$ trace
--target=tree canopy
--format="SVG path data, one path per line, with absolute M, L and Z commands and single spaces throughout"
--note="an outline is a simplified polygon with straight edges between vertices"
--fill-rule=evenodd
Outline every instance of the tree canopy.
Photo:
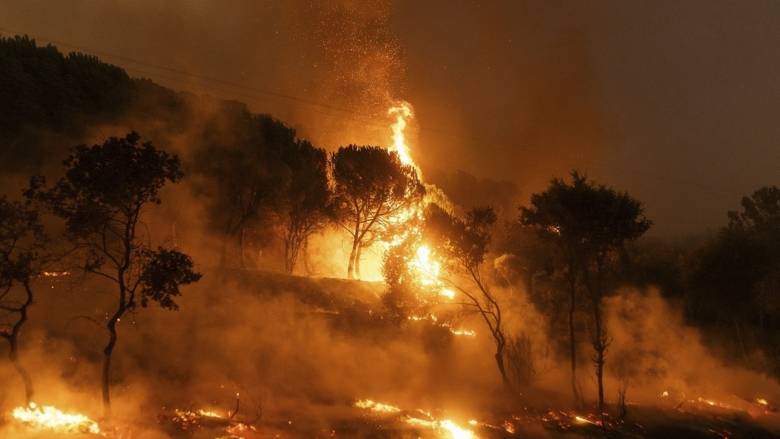
M 397 154 L 377 146 L 366 146 L 348 145 L 333 153 L 331 159 L 332 174 L 334 182 L 334 195 L 340 224 L 351 236 L 353 241 L 348 266 L 348 277 L 359 276 L 360 250 L 379 238 L 384 229 L 390 226 L 393 218 L 421 201 L 425 190 L 413 166 L 402 165 Z

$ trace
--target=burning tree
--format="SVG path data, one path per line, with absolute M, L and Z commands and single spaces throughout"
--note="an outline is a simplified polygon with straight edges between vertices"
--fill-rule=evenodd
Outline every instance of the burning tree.
M 42 258 L 40 253 L 44 238 L 42 227 L 39 222 L 37 212 L 22 203 L 9 201 L 3 197 L 0 201 L 0 310 L 4 315 L 3 321 L 0 321 L 0 336 L 7 341 L 9 348 L 8 357 L 23 381 L 27 405 L 32 402 L 33 388 L 31 377 L 18 358 L 18 344 L 21 331 L 28 318 L 28 308 L 32 305 L 34 297 L 32 282 L 40 272 Z
M 123 138 L 111 137 L 101 145 L 78 145 L 65 161 L 66 173 L 52 188 L 46 189 L 42 177 L 34 178 L 29 194 L 45 203 L 53 213 L 65 221 L 68 236 L 83 257 L 82 266 L 85 271 L 116 285 L 117 301 L 116 307 L 105 324 L 110 337 L 104 349 L 102 375 L 102 392 L 105 415 L 110 415 L 110 369 L 112 356 L 117 340 L 117 324 L 125 313 L 148 305 L 149 301 L 157 302 L 163 309 L 176 310 L 175 297 L 180 295 L 180 286 L 198 281 L 201 275 L 193 270 L 193 262 L 189 256 L 174 249 L 150 248 L 138 227 L 144 210 L 147 206 L 161 203 L 159 192 L 167 182 L 176 183 L 183 177 L 178 158 L 156 148 L 149 142 L 141 143 L 138 133 L 132 132 Z
M 572 385 L 576 396 L 575 370 L 576 366 L 573 316 L 578 271 L 590 296 L 593 316 L 592 344 L 595 352 L 594 361 L 598 390 L 598 406 L 601 413 L 604 405 L 603 375 L 608 339 L 602 316 L 602 299 L 607 290 L 606 277 L 611 264 L 626 242 L 637 238 L 646 232 L 652 223 L 644 217 L 641 203 L 628 195 L 602 185 L 597 186 L 575 171 L 572 175 L 572 183 L 568 184 L 562 180 L 556 178 L 545 192 L 533 195 L 531 201 L 532 207 L 522 209 L 522 221 L 537 228 L 542 235 L 553 240 L 565 256 L 570 290 L 570 353 L 572 357 Z
M 491 227 L 496 221 L 496 213 L 490 208 L 479 208 L 469 211 L 463 220 L 447 212 L 435 204 L 430 204 L 426 210 L 426 234 L 432 237 L 431 241 L 440 243 L 440 246 L 453 264 L 453 274 L 464 276 L 477 290 L 462 287 L 458 282 L 452 279 L 447 280 L 468 300 L 463 304 L 479 312 L 494 340 L 496 350 L 494 357 L 505 387 L 511 389 L 511 383 L 507 374 L 504 362 L 505 358 L 504 352 L 507 342 L 503 327 L 502 310 L 496 295 L 491 289 L 484 274 L 483 265 L 491 239 Z
M 348 277 L 353 278 L 360 275 L 360 261 L 362 249 L 370 245 L 399 218 L 404 219 L 406 212 L 413 212 L 412 207 L 421 201 L 425 191 L 413 166 L 402 164 L 397 153 L 375 146 L 363 146 L 349 145 L 332 154 L 331 163 L 334 182 L 334 194 L 338 211 L 339 224 L 352 236 L 352 245 L 348 265 Z

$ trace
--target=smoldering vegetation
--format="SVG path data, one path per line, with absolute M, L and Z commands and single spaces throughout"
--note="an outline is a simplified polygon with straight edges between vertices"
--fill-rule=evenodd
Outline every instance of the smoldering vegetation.
M 778 431 L 778 384 L 776 284 L 777 200 L 771 188 L 747 197 L 721 232 L 682 243 L 633 238 L 611 253 L 598 296 L 583 275 L 595 273 L 590 263 L 581 261 L 570 297 L 566 261 L 557 245 L 562 230 L 518 219 L 516 187 L 459 173 L 436 178 L 458 208 L 456 212 L 440 211 L 442 241 L 429 241 L 430 253 L 447 261 L 441 271 L 457 273 L 459 261 L 483 274 L 475 285 L 462 268 L 452 282 L 474 296 L 473 302 L 430 299 L 433 286 L 390 277 L 381 251 L 366 249 L 363 271 L 383 274 L 387 283 L 344 279 L 353 241 L 330 215 L 323 215 L 291 268 L 283 245 L 285 200 L 300 168 L 284 154 L 287 148 L 321 152 L 281 121 L 249 112 L 242 104 L 174 92 L 88 57 L 62 56 L 53 48 L 38 48 L 31 40 L 2 40 L 2 62 L 18 66 L 14 77 L 30 82 L 18 90 L 46 90 L 37 96 L 12 92 L 3 129 L 3 193 L 15 199 L 33 174 L 44 174 L 51 183 L 62 177 L 62 161 L 77 143 L 97 144 L 135 129 L 159 149 L 180 156 L 185 180 L 160 189 L 161 204 L 148 206 L 139 225 L 141 240 L 189 254 L 202 279 L 183 286 L 174 311 L 151 304 L 129 309 L 117 322 L 119 338 L 112 364 L 113 426 L 105 434 L 143 438 L 214 437 L 448 437 L 446 419 L 480 437 L 624 436 L 629 437 L 770 437 Z M 23 330 L 19 360 L 35 379 L 36 401 L 99 417 L 101 364 L 107 336 L 105 327 L 116 304 L 115 285 L 63 257 L 49 262 L 49 271 L 68 274 L 48 276 L 41 271 L 30 277 L 36 297 Z M 0 363 L 0 412 L 24 405 L 24 390 L 10 361 Z M 175 410 L 217 412 L 222 420 L 209 419 L 184 430 Z M 53 249 L 69 247 L 56 239 L 68 226 L 54 215 L 41 215 Z M 599 413 L 593 351 L 602 348 L 604 405 Z M 0 429 L 7 437 L 52 437 L 25 430 L 6 415 Z M 496 368 L 497 334 L 483 320 L 500 309 L 502 371 Z M 368 399 L 396 407 L 388 414 L 355 407 L 356 402 Z M 571 396 L 570 348 L 574 344 L 577 398 Z M 497 215 L 470 210 L 487 200 L 496 205 Z M 254 429 L 225 434 L 225 426 L 234 420 Z M 595 329 L 593 296 L 602 326 Z M 401 262 L 414 261 L 415 255 L 401 255 Z M 427 223 L 420 234 L 429 239 Z

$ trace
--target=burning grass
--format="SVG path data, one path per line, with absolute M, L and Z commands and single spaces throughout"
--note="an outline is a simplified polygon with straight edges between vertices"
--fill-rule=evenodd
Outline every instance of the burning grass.
M 35 432 L 45 432 L 61 434 L 85 434 L 102 435 L 101 429 L 97 422 L 83 414 L 74 412 L 66 412 L 61 410 L 56 407 L 47 405 L 40 406 L 33 402 L 26 406 L 18 407 L 12 410 L 11 415 L 14 421 L 20 424 L 30 431 Z

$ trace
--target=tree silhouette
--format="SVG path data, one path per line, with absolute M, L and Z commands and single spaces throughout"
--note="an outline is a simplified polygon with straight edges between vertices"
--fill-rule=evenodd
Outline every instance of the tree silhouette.
M 696 253 L 690 278 L 691 284 L 686 298 L 689 317 L 700 323 L 730 329 L 731 337 L 743 358 L 748 359 L 752 348 L 751 341 L 756 341 L 766 354 L 780 359 L 780 351 L 777 346 L 780 339 L 778 312 L 780 312 L 780 303 L 777 292 L 780 288 L 780 188 L 771 186 L 758 189 L 749 196 L 743 197 L 740 210 L 728 212 L 729 224 L 723 228 Z
M 9 345 L 8 357 L 23 381 L 26 401 L 28 405 L 32 402 L 34 388 L 31 377 L 18 359 L 18 346 L 20 333 L 28 318 L 28 308 L 33 304 L 34 298 L 32 283 L 35 277 L 40 274 L 43 260 L 42 253 L 44 240 L 43 229 L 39 222 L 38 214 L 28 206 L 18 202 L 10 202 L 4 196 L 0 200 L 0 335 Z
M 104 63 L 93 56 L 75 52 L 64 55 L 51 45 L 39 48 L 35 41 L 25 36 L 17 36 L 9 38 L 0 37 L 0 98 L 0 137 L 2 144 L 0 151 L 0 171 L 17 172 L 21 169 L 37 169 L 52 151 L 56 150 L 55 156 L 66 153 L 56 142 L 44 141 L 53 134 L 70 138 L 76 138 L 93 125 L 115 120 L 131 106 L 136 89 L 134 81 L 119 67 Z
M 558 249 L 562 257 L 563 265 L 568 291 L 569 306 L 568 313 L 570 373 L 573 398 L 578 403 L 581 399 L 577 378 L 577 349 L 575 313 L 577 306 L 577 289 L 580 269 L 585 262 L 582 245 L 586 231 L 583 223 L 579 220 L 589 208 L 585 194 L 589 189 L 586 178 L 573 172 L 571 185 L 560 179 L 555 178 L 544 192 L 531 195 L 531 207 L 521 207 L 520 222 L 524 225 L 534 227 L 542 238 L 552 242 Z
M 644 218 L 641 204 L 626 193 L 620 193 L 608 187 L 592 184 L 585 176 L 573 171 L 571 184 L 556 178 L 544 193 L 532 195 L 531 207 L 522 209 L 521 222 L 536 227 L 540 234 L 554 241 L 565 255 L 567 276 L 570 290 L 570 348 L 573 392 L 577 398 L 576 375 L 575 338 L 573 318 L 577 286 L 577 272 L 581 273 L 582 280 L 590 296 L 593 316 L 592 344 L 595 351 L 594 362 L 598 388 L 598 405 L 601 413 L 604 405 L 603 372 L 608 339 L 602 316 L 602 299 L 606 291 L 606 276 L 611 262 L 627 241 L 636 239 L 647 231 L 652 223 Z
M 349 278 L 359 277 L 360 251 L 378 238 L 382 231 L 391 225 L 391 221 L 395 216 L 403 214 L 405 210 L 420 202 L 425 190 L 413 167 L 401 164 L 397 154 L 376 146 L 362 146 L 350 145 L 341 148 L 332 154 L 331 163 L 334 182 L 334 194 L 338 212 L 339 224 L 352 236 L 352 245 L 348 263 L 347 274 Z
M 484 273 L 483 265 L 491 239 L 491 228 L 496 221 L 496 213 L 490 208 L 477 208 L 469 211 L 463 219 L 451 214 L 434 204 L 430 204 L 426 209 L 425 222 L 426 241 L 435 242 L 451 263 L 450 272 L 454 277 L 446 281 L 463 294 L 467 300 L 464 304 L 479 313 L 493 337 L 495 348 L 494 358 L 505 388 L 510 389 L 511 385 L 505 366 L 505 349 L 507 341 L 504 330 L 502 310 L 498 298 L 492 290 Z M 457 278 L 465 278 L 476 288 L 477 292 L 463 286 Z
M 277 210 L 283 231 L 285 271 L 292 274 L 300 253 L 311 235 L 324 226 L 332 218 L 331 195 L 328 179 L 328 163 L 326 151 L 312 146 L 308 141 L 297 141 L 280 151 L 281 159 L 289 172 Z
M 259 228 L 272 231 L 272 219 L 283 198 L 283 188 L 287 187 L 293 176 L 280 157 L 292 148 L 296 148 L 295 130 L 268 116 L 253 115 L 243 106 L 237 109 L 226 109 L 225 121 L 206 127 L 200 144 L 193 156 L 193 168 L 199 178 L 195 180 L 195 189 L 207 199 L 209 225 L 221 233 L 224 238 L 219 265 L 228 266 L 230 249 L 238 248 L 238 264 L 242 269 L 246 266 L 244 256 L 248 233 Z M 261 235 L 271 241 L 272 233 Z M 227 130 L 222 124 L 228 124 Z
M 602 299 L 606 292 L 605 278 L 612 262 L 627 241 L 636 239 L 649 229 L 651 222 L 644 218 L 642 204 L 625 193 L 620 193 L 604 186 L 589 185 L 590 190 L 585 192 L 587 204 L 591 207 L 581 219 L 585 227 L 584 246 L 586 263 L 582 268 L 584 282 L 589 292 L 593 309 L 594 331 L 592 342 L 596 354 L 594 359 L 598 388 L 598 401 L 600 413 L 603 413 L 604 404 L 603 371 L 608 340 L 602 317 Z
M 102 376 L 102 392 L 105 415 L 110 415 L 110 369 L 112 356 L 117 340 L 117 324 L 125 313 L 147 305 L 151 301 L 165 309 L 176 310 L 175 298 L 181 294 L 179 286 L 198 281 L 201 276 L 193 270 L 193 263 L 190 257 L 174 249 L 150 248 L 138 227 L 144 210 L 149 205 L 162 203 L 158 193 L 167 182 L 177 183 L 183 176 L 178 158 L 156 148 L 149 142 L 141 143 L 138 133 L 132 132 L 123 138 L 111 137 L 100 145 L 78 145 L 64 162 L 66 173 L 51 189 L 45 188 L 43 178 L 34 178 L 28 194 L 44 202 L 54 214 L 65 220 L 68 237 L 80 252 L 84 271 L 116 284 L 117 306 L 105 324 L 110 337 L 104 349 Z

